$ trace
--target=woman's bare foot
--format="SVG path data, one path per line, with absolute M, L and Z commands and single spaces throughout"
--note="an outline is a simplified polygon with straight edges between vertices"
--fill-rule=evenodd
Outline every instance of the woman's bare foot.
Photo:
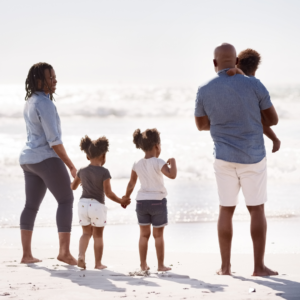
M 146 264 L 141 264 L 140 266 L 142 271 L 146 271 L 150 270 L 150 267 Z
M 168 271 L 172 270 L 172 269 L 163 265 L 158 267 L 158 271 L 165 271 L 163 272 Z
M 100 264 L 98 265 L 97 266 L 96 264 L 95 269 L 101 269 L 99 270 L 107 268 L 107 266 Z
M 230 266 L 229 268 L 219 268 L 221 269 L 216 272 L 218 275 L 232 275 Z
M 42 262 L 42 260 L 40 260 L 36 258 L 35 258 L 32 256 L 28 257 L 23 257 L 20 263 L 22 264 L 26 264 L 35 263 Z
M 263 268 L 256 268 L 254 271 L 252 276 L 274 276 L 278 275 L 278 272 L 274 271 L 270 269 L 265 266 L 261 267 Z
M 63 254 L 59 254 L 57 258 L 57 260 L 58 260 L 67 264 L 72 265 L 77 265 L 78 263 L 76 259 L 69 253 L 64 255 Z
M 85 258 L 83 257 L 78 257 L 78 261 L 77 266 L 81 268 L 86 269 L 86 267 Z

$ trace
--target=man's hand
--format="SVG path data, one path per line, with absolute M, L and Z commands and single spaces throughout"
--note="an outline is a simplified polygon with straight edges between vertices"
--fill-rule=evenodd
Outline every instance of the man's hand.
M 280 148 L 281 144 L 281 142 L 277 137 L 277 139 L 273 141 L 273 146 L 272 153 L 273 153 L 277 152 Z
M 226 73 L 228 74 L 226 75 L 233 76 L 237 74 L 245 75 L 243 71 L 241 69 L 237 68 L 230 68 Z
M 129 197 L 125 196 L 123 196 L 122 199 L 121 205 L 125 210 L 127 206 L 131 203 L 131 199 Z

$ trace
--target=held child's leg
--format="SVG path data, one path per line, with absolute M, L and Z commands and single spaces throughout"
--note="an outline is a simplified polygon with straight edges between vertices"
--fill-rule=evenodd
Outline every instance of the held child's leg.
M 95 269 L 104 269 L 108 267 L 104 265 L 102 265 L 101 259 L 102 261 L 103 249 L 103 235 L 104 227 L 93 227 L 94 248 L 95 258 Z
M 90 225 L 86 225 L 88 226 L 82 226 L 83 233 L 80 239 L 79 246 L 79 253 L 78 262 L 78 266 L 85 269 L 86 268 L 85 259 L 85 254 L 91 237 L 93 232 L 93 227 Z
M 164 236 L 163 238 L 164 227 L 159 227 L 161 228 L 153 228 L 153 236 L 155 240 L 155 244 L 158 262 L 158 271 L 168 271 L 172 269 L 170 268 L 165 266 L 164 263 Z
M 150 269 L 147 264 L 146 259 L 147 259 L 148 241 L 150 237 L 151 233 L 151 225 L 147 225 L 143 226 L 140 226 L 140 230 L 139 249 L 141 265 L 141 270 L 145 271 Z

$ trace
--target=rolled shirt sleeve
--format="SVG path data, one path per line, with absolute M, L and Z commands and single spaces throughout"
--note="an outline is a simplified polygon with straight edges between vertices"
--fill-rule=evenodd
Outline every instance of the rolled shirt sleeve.
M 56 146 L 57 145 L 62 144 L 61 135 L 59 131 L 59 118 L 56 109 L 55 105 L 53 104 L 51 100 L 47 101 L 40 101 L 36 107 L 38 116 L 45 134 L 48 143 L 50 147 Z
M 270 100 L 270 95 L 268 91 L 264 85 L 257 79 L 256 92 L 259 102 L 260 110 L 265 110 L 271 107 L 272 105 L 271 98 Z
M 203 101 L 203 97 L 201 95 L 201 88 L 199 88 L 197 94 L 195 104 L 195 111 L 194 113 L 195 117 L 203 117 L 207 115 L 204 108 Z

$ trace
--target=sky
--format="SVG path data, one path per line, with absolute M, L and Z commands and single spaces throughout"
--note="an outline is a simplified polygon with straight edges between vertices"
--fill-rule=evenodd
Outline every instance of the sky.
M 238 52 L 250 47 L 262 54 L 262 64 L 256 76 L 267 84 L 300 84 L 298 72 L 300 68 L 300 41 L 299 37 L 300 23 L 299 13 L 300 9 L 300 0 L 254 0 L 250 1 L 238 0 L 84 0 L 53 0 L 49 1 L 35 0 L 0 0 L 0 35 L 1 39 L 0 62 L 0 84 L 24 84 L 29 68 L 35 63 L 42 61 L 50 63 L 54 68 L 60 84 L 97 84 L 102 85 L 113 84 L 186 86 L 197 86 L 215 76 L 212 60 L 214 48 L 223 42 L 233 43 Z

